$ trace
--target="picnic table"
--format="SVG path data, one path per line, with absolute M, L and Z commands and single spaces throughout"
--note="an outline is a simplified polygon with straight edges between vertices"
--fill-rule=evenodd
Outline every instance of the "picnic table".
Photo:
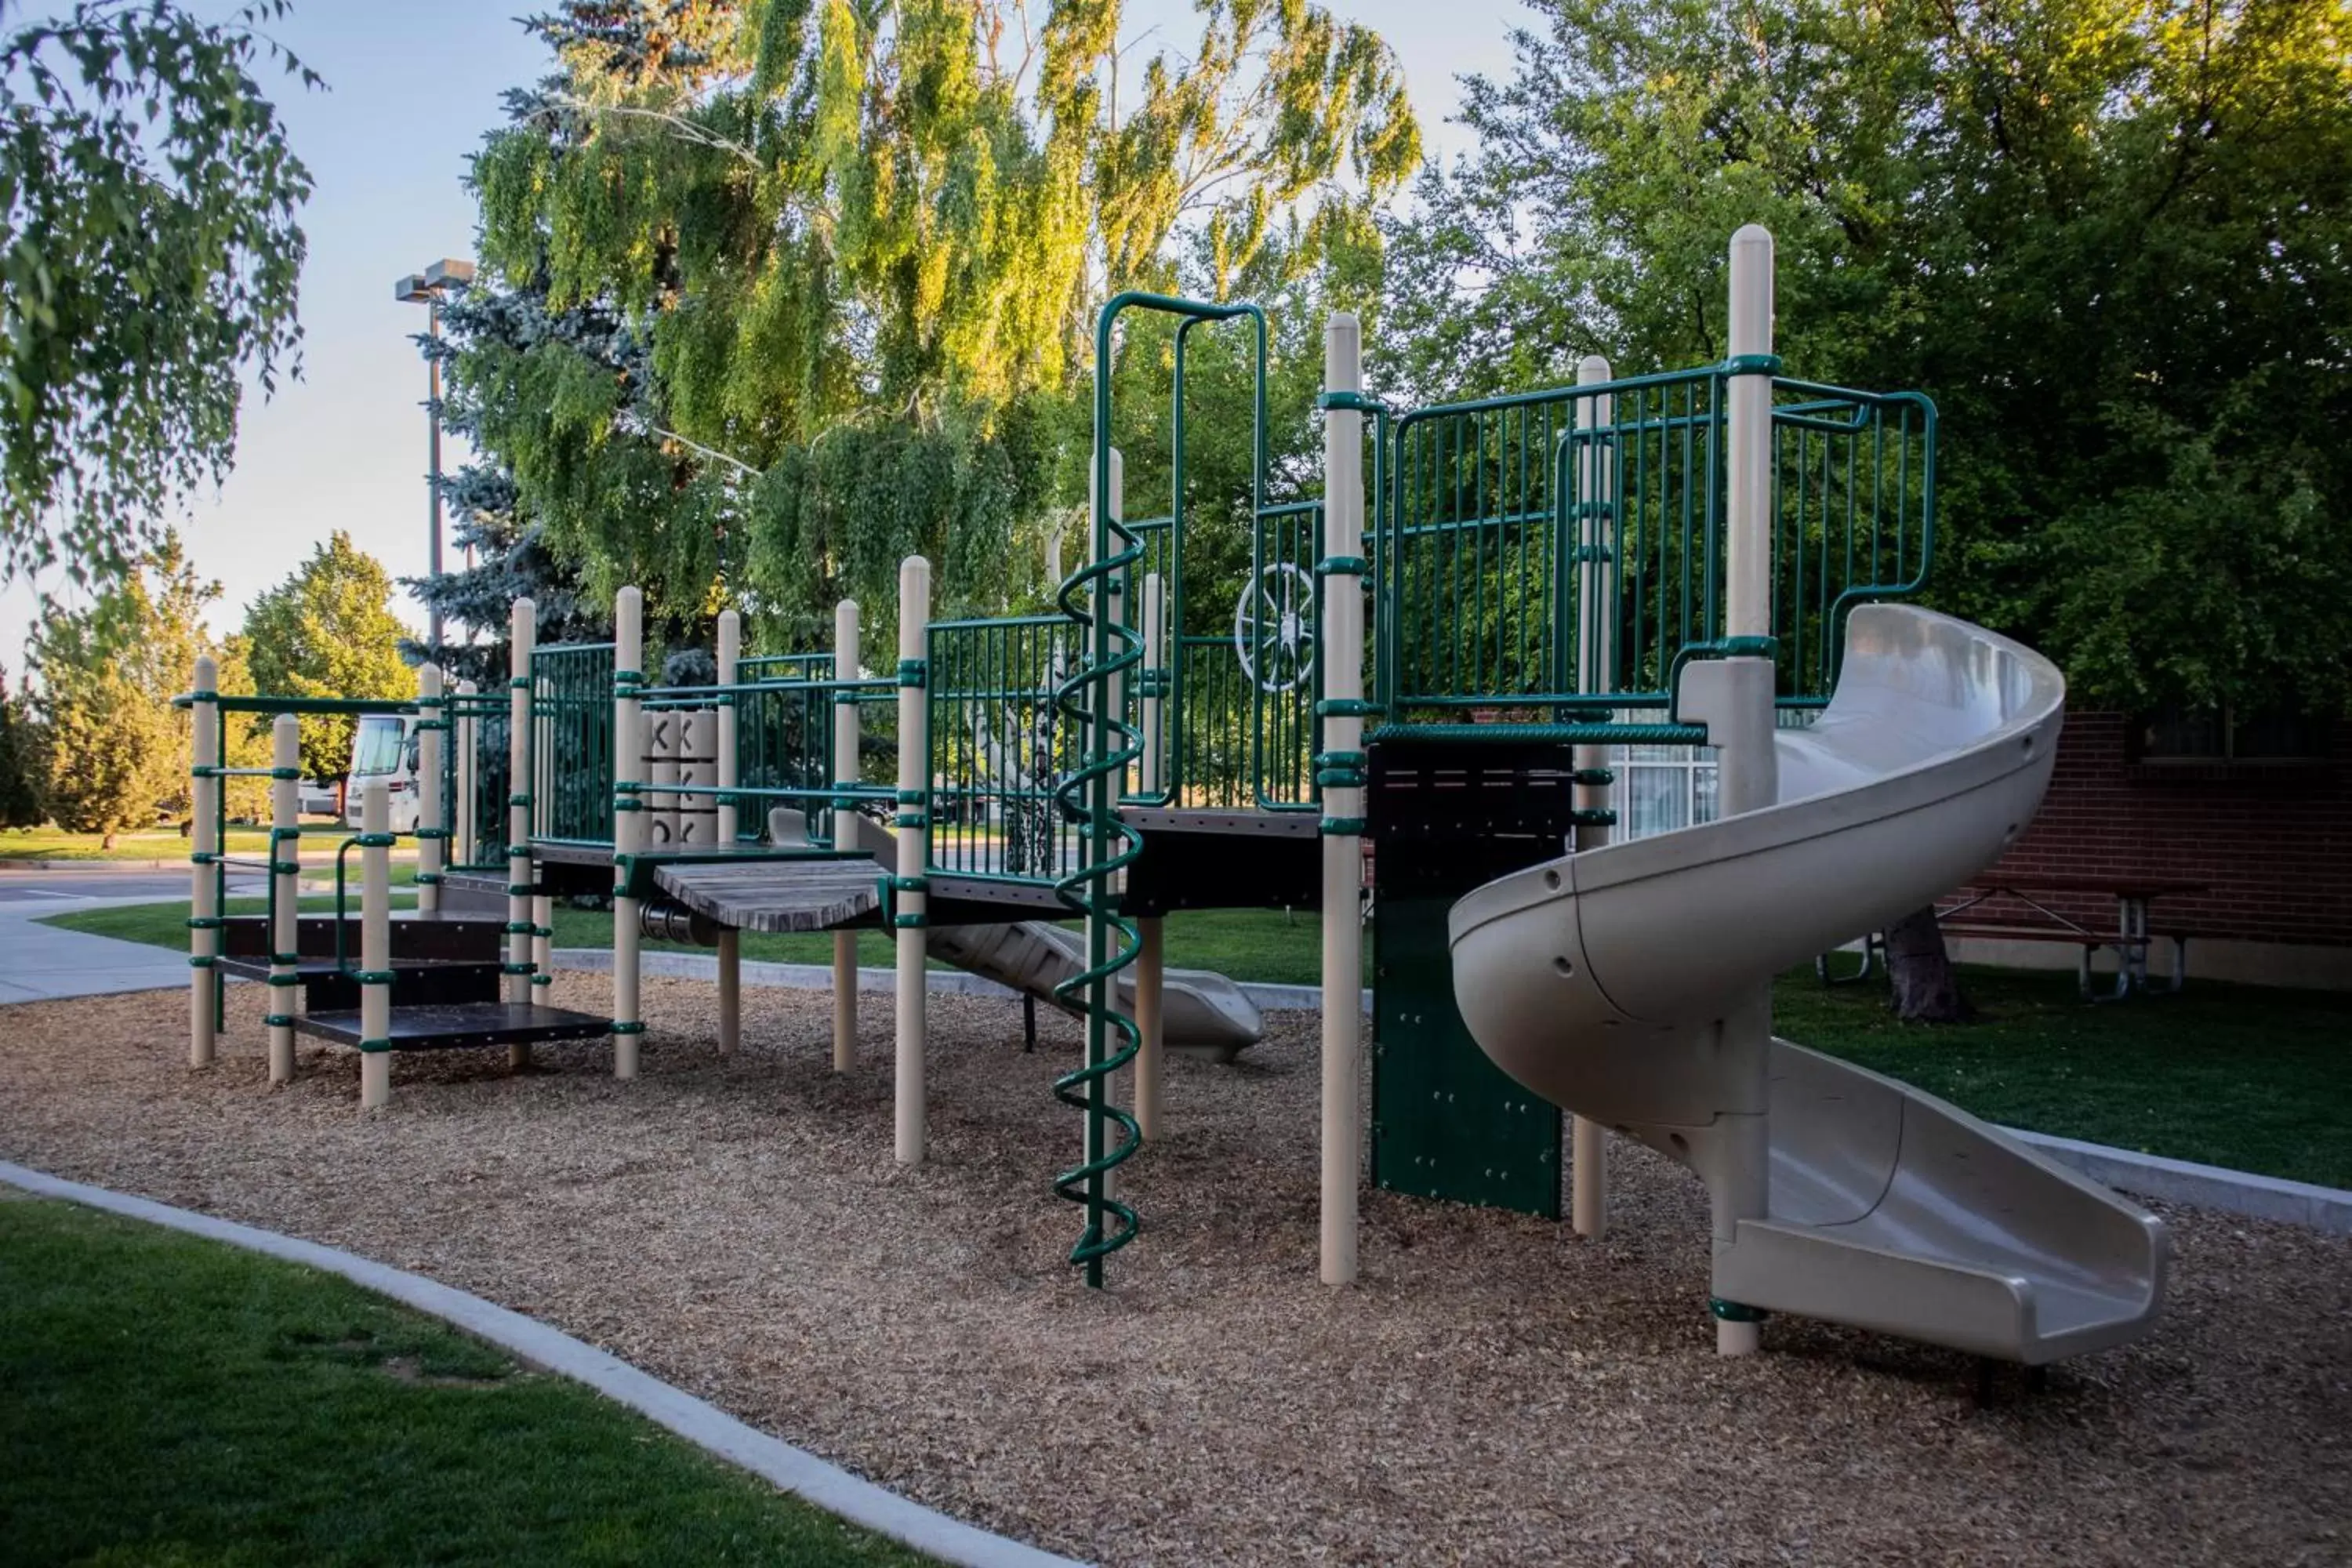
M 2092 960 L 2102 947 L 2116 952 L 2119 966 L 2109 999 L 2121 1000 L 2136 991 L 2152 994 L 2159 989 L 2148 978 L 2148 950 L 2153 934 L 2162 934 L 2172 945 L 2171 974 L 2162 993 L 2178 993 L 2185 983 L 2185 949 L 2190 933 L 2181 929 L 2152 934 L 2149 912 L 2157 900 L 2204 892 L 2205 883 L 2167 877 L 2039 876 L 1981 879 L 1961 889 L 1962 901 L 1937 913 L 1947 934 L 1998 939 L 2069 942 L 2078 948 L 2078 983 L 2085 999 L 2098 999 L 2093 984 Z M 2095 930 L 2050 907 L 2049 901 L 2086 895 L 2113 898 L 2117 914 L 2112 932 Z M 2040 918 L 2007 921 L 1963 918 L 1997 897 L 2015 900 Z

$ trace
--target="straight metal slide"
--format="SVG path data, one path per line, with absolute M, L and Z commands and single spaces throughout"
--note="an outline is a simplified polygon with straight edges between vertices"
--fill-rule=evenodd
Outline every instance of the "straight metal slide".
M 1039 921 L 991 925 L 938 926 L 927 930 L 926 951 L 932 957 L 1025 994 L 1076 1016 L 1081 1011 L 1056 999 L 1055 988 L 1086 971 L 1084 933 Z M 1170 969 L 1163 974 L 1162 1028 L 1167 1047 L 1227 1061 L 1263 1037 L 1261 1012 L 1231 979 L 1213 972 Z M 893 864 L 895 837 L 888 829 L 861 816 L 845 813 L 844 821 L 852 840 L 847 847 L 873 853 L 880 864 Z M 1132 968 L 1118 976 L 1118 1006 L 1131 1016 L 1135 1002 Z M 797 814 L 778 812 L 788 834 L 798 834 Z
M 1739 1307 L 1800 1313 L 2033 1365 L 2130 1341 L 2147 1331 L 2160 1308 L 2168 1247 L 2161 1221 L 1935 1097 L 1778 1038 L 1759 1056 L 1740 1047 L 1769 1032 L 1771 976 L 1925 906 L 1994 862 L 2032 817 L 2050 777 L 2065 692 L 2058 669 L 2032 650 L 1968 623 L 1906 605 L 1855 609 L 1834 697 L 1812 727 L 1777 733 L 1777 803 L 1708 824 L 1565 857 L 1487 884 L 1456 904 L 1450 920 L 1457 1000 L 1465 1024 L 1489 1057 L 1530 1090 L 1684 1162 L 1706 1182 L 1716 1208 L 1713 1294 Z M 1706 664 L 1690 664 L 1683 680 L 1684 712 L 1704 710 Z

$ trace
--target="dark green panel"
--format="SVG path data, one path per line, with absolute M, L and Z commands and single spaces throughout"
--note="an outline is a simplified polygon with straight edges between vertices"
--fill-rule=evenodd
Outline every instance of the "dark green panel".
M 1377 1185 L 1402 1193 L 1559 1217 L 1560 1119 L 1558 1109 L 1524 1089 L 1491 1063 L 1468 1033 L 1455 1006 L 1447 930 L 1451 897 L 1381 898 L 1373 924 L 1374 1008 L 1372 1175 Z

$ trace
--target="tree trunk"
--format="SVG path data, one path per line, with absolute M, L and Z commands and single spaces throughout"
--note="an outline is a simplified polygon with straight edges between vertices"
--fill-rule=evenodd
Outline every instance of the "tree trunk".
M 101 836 L 101 849 L 111 852 L 117 846 L 117 833 L 111 829 L 108 829 Z
M 1886 952 L 1895 1011 L 1902 1020 L 1935 1023 L 1968 1022 L 1975 1012 L 1961 993 L 1932 904 L 1904 918 L 1885 931 Z

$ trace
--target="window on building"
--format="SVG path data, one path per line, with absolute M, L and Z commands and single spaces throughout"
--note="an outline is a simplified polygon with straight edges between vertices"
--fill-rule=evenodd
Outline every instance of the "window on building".
M 1715 749 L 1677 746 L 1638 745 L 1612 747 L 1610 765 L 1615 774 L 1611 801 L 1618 816 L 1616 837 L 1629 839 L 1685 828 L 1715 820 L 1717 815 L 1718 763 Z M 1782 709 L 1775 715 L 1780 728 L 1804 728 L 1818 716 L 1812 710 Z M 1664 722 L 1667 716 L 1663 710 L 1633 710 L 1624 715 L 1628 722 Z
M 2325 758 L 2328 753 L 2328 726 L 2289 710 L 2242 711 L 2230 706 L 2206 707 L 2174 705 L 2144 716 L 2135 734 L 2137 760 L 2151 762 L 2269 762 Z

